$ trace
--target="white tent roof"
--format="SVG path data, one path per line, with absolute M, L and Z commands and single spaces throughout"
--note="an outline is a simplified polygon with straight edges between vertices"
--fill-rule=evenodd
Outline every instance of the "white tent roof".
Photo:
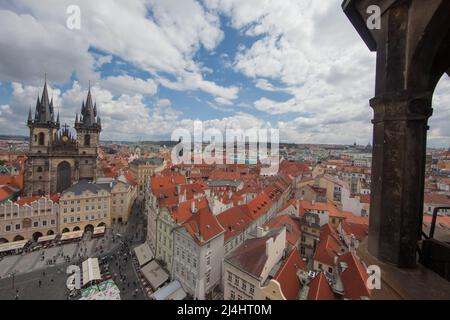
M 89 259 L 85 261 L 82 263 L 83 275 L 83 286 L 84 286 L 92 281 L 99 280 L 101 280 L 101 277 L 99 263 L 97 258 L 89 258 Z
M 81 238 L 83 235 L 84 231 L 73 231 L 75 232 L 71 232 L 63 233 L 61 237 L 61 241 L 72 240 Z
M 106 227 L 104 226 L 100 226 L 102 227 L 98 227 L 94 228 L 94 230 L 93 234 L 96 235 L 105 233 Z
M 39 243 L 43 242 L 50 241 L 54 240 L 56 237 L 56 235 L 51 235 L 47 236 L 43 236 L 39 237 L 37 242 Z
M 169 279 L 169 275 L 163 270 L 155 260 L 152 260 L 151 262 L 144 266 L 141 270 L 145 277 L 150 283 L 153 289 L 157 290 L 161 285 Z
M 23 249 L 25 246 L 29 241 L 30 240 L 20 240 L 22 241 L 18 241 L 9 243 L 0 244 L 0 253 L 14 250 Z
M 155 292 L 151 295 L 151 298 L 155 300 L 182 300 L 186 298 L 186 293 L 178 280 L 173 281 L 164 287 L 161 288 Z
M 155 257 L 146 241 L 144 244 L 137 246 L 139 247 L 134 248 L 135 253 L 139 263 L 140 268 L 141 267 L 152 260 Z

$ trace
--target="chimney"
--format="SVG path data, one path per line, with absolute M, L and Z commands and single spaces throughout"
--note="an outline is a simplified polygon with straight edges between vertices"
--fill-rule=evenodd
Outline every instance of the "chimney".
M 257 227 L 256 232 L 257 239 L 258 238 L 260 238 L 264 236 L 264 229 L 261 227 Z

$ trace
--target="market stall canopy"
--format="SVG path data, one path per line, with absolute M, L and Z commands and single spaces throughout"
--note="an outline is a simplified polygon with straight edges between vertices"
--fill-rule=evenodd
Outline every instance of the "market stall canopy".
M 94 229 L 93 235 L 95 236 L 96 235 L 100 235 L 105 233 L 106 228 L 105 226 L 102 226 L 94 228 Z
M 180 282 L 178 280 L 174 280 L 176 281 L 173 281 L 169 284 L 168 285 L 161 288 L 152 294 L 151 297 L 154 300 L 182 300 L 186 298 L 186 293 L 182 287 Z
M 56 239 L 56 235 L 50 235 L 48 236 L 43 236 L 39 237 L 37 242 L 40 243 L 45 242 L 52 241 Z
M 154 256 L 148 244 L 146 243 L 143 244 L 138 246 L 139 247 L 134 248 L 135 253 L 139 263 L 140 268 L 141 267 L 151 261 L 154 257 Z
M 153 260 L 148 264 L 144 266 L 141 270 L 145 277 L 149 282 L 153 289 L 156 290 L 169 279 L 169 276 L 166 271 L 163 270 L 155 260 Z
M 75 232 L 71 232 L 63 233 L 61 237 L 61 241 L 73 240 L 77 239 L 82 238 L 84 231 L 73 231 Z
M 101 280 L 101 277 L 99 263 L 97 258 L 90 258 L 82 263 L 83 277 L 83 286 L 84 286 L 89 283 L 96 280 Z
M 25 246 L 29 241 L 30 240 L 20 240 L 22 241 L 18 241 L 9 243 L 1 244 L 0 247 L 0 253 L 10 251 L 23 249 Z
M 82 290 L 82 298 L 79 300 L 121 300 L 120 294 L 120 290 L 114 282 L 111 279 L 96 285 L 87 288 Z

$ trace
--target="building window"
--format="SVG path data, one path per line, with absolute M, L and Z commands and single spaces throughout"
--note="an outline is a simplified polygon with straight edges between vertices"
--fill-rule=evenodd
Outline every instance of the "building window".
M 15 230 L 20 230 L 20 224 L 16 224 L 15 226 Z
M 250 294 L 254 295 L 252 294 L 254 294 L 254 289 L 256 288 L 252 285 L 250 285 L 250 290 L 249 288 Z
M 232 289 L 230 292 L 230 298 L 231 300 L 235 300 L 235 293 Z
M 90 139 L 91 141 L 90 135 L 85 135 L 84 140 L 84 145 L 86 146 L 90 146 Z
M 232 277 L 233 277 L 231 272 L 228 272 L 228 281 L 232 282 Z
M 7 225 L 6 227 L 5 225 L 5 231 L 7 232 L 11 231 L 11 225 Z
M 45 144 L 45 134 L 41 132 L 40 134 L 39 132 L 39 142 L 38 142 L 40 146 L 46 145 Z
M 45 226 L 43 227 L 47 226 L 47 221 L 45 220 L 42 221 L 42 226 Z

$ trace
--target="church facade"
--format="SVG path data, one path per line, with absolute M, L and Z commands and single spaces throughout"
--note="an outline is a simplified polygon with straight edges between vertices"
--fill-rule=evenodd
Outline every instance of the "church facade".
M 86 99 L 82 104 L 80 117 L 76 114 L 75 125 L 76 136 L 73 136 L 67 125 L 60 126 L 59 111 L 55 118 L 54 101 L 49 99 L 46 81 L 45 83 L 41 99 L 38 95 L 34 117 L 30 108 L 27 124 L 30 130 L 29 148 L 25 165 L 24 187 L 23 196 L 44 195 L 59 193 L 70 187 L 76 182 L 82 180 L 95 180 L 97 176 L 97 157 L 101 128 L 101 120 L 97 113 L 97 108 L 92 99 L 90 87 Z

